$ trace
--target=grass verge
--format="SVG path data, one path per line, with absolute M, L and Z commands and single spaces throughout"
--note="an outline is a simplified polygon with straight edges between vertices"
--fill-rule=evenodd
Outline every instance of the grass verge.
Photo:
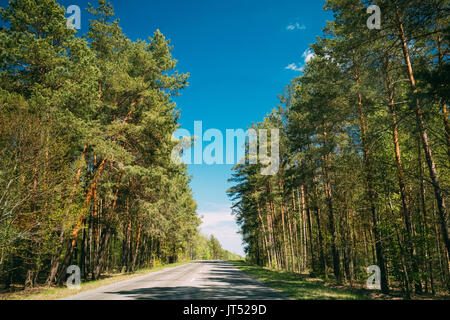
M 233 260 L 229 262 L 242 271 L 270 287 L 283 292 L 289 298 L 297 300 L 367 300 L 371 299 L 363 290 L 334 287 L 330 286 L 319 279 L 310 278 L 306 275 L 296 274 L 281 271 L 277 271 L 248 264 L 242 260 Z
M 0 300 L 55 300 L 65 298 L 80 293 L 118 282 L 131 279 L 138 276 L 168 268 L 190 263 L 190 261 L 185 261 L 172 264 L 158 266 L 156 267 L 139 270 L 133 273 L 123 274 L 114 274 L 106 276 L 105 278 L 94 281 L 82 282 L 81 287 L 79 290 L 70 289 L 66 287 L 38 287 L 31 289 L 10 293 L 4 293 L 0 294 Z

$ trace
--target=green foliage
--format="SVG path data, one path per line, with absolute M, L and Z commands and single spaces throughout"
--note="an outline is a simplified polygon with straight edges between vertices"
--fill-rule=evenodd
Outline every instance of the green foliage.
M 63 282 L 68 263 L 80 265 L 83 278 L 97 278 L 105 271 L 133 271 L 138 268 L 190 258 L 191 243 L 198 242 L 197 251 L 209 251 L 207 243 L 198 243 L 200 219 L 197 215 L 186 167 L 173 164 L 170 158 L 173 147 L 172 135 L 178 127 L 178 111 L 173 100 L 187 85 L 188 75 L 175 72 L 176 61 L 172 56 L 170 43 L 158 29 L 147 41 L 132 41 L 123 34 L 111 5 L 104 0 L 100 0 L 97 7 L 90 6 L 88 10 L 95 17 L 85 38 L 66 27 L 65 10 L 53 0 L 11 0 L 7 8 L 0 8 L 0 14 L 5 26 L 0 32 L 0 284 L 21 283 L 27 286 L 45 282 L 49 284 Z
M 254 128 L 280 128 L 280 172 L 270 177 L 260 175 L 259 165 L 242 164 L 235 167 L 231 182 L 236 183 L 229 191 L 237 221 L 240 225 L 249 262 L 275 269 L 301 273 L 305 272 L 352 285 L 356 282 L 364 284 L 367 278 L 366 267 L 375 264 L 382 268 L 382 290 L 387 292 L 389 287 L 400 290 L 407 298 L 413 294 L 448 292 L 449 274 L 448 211 L 450 146 L 445 74 L 448 62 L 448 14 L 448 1 L 374 1 L 383 9 L 382 30 L 369 30 L 366 26 L 366 8 L 372 1 L 346 0 L 327 0 L 325 9 L 333 12 L 334 19 L 328 22 L 323 36 L 310 46 L 315 56 L 307 63 L 302 75 L 292 80 L 281 99 L 281 105 Z

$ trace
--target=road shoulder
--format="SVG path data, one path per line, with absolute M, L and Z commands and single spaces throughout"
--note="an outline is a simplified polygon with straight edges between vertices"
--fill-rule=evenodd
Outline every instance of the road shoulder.
M 291 300 L 366 300 L 370 299 L 368 296 L 360 292 L 341 289 L 327 286 L 321 279 L 309 279 L 306 275 L 295 274 L 264 268 L 248 264 L 242 260 L 231 260 L 227 261 L 243 272 L 263 283 L 264 285 L 281 292 Z

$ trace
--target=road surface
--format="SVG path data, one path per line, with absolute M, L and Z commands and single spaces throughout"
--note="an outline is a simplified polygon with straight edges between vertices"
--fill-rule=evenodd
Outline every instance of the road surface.
M 179 266 L 169 268 L 103 287 L 88 291 L 67 298 L 64 300 L 277 300 L 286 299 L 281 293 L 265 286 L 260 282 L 252 278 L 225 261 L 199 261 Z

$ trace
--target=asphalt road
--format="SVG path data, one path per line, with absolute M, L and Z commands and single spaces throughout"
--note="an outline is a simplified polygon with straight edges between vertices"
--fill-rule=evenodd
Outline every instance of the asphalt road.
M 286 299 L 281 293 L 265 286 L 260 282 L 252 278 L 225 261 L 199 261 L 193 263 L 169 268 L 110 285 L 84 292 L 70 297 L 64 300 L 275 300 Z

